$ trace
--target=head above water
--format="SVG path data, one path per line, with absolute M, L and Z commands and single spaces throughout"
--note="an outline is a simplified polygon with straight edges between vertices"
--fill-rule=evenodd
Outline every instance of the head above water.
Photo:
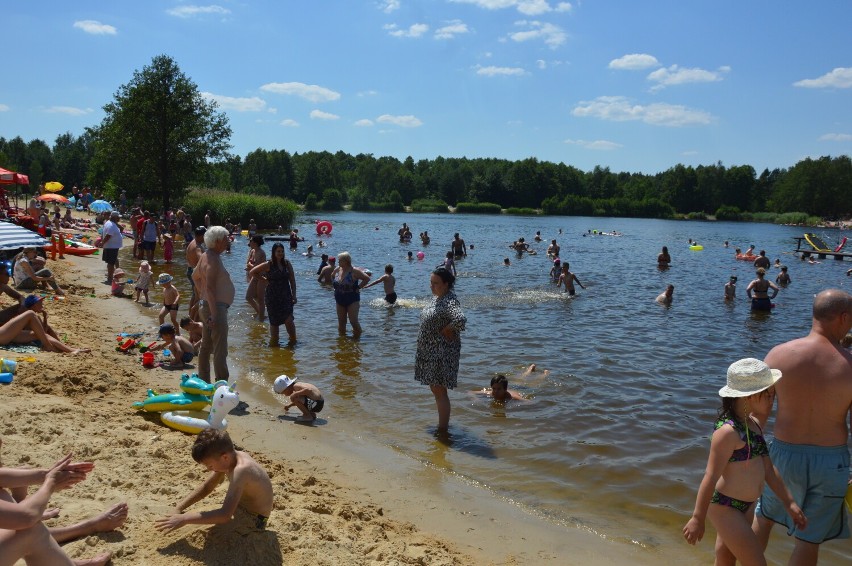
M 437 276 L 442 282 L 448 286 L 448 290 L 451 290 L 453 288 L 456 277 L 452 275 L 450 271 L 444 267 L 439 267 L 432 272 L 432 276 Z

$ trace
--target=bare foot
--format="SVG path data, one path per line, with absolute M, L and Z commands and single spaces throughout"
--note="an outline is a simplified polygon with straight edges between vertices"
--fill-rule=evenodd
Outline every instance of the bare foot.
M 128 507 L 127 503 L 118 503 L 100 514 L 91 519 L 91 525 L 95 533 L 112 531 L 122 526 L 126 520 L 128 515 Z
M 102 554 L 90 559 L 80 560 L 73 560 L 73 563 L 77 566 L 104 566 L 110 562 L 112 554 L 111 552 L 106 552 Z
M 85 348 L 80 348 L 78 349 L 72 349 L 71 351 L 67 352 L 72 355 L 75 355 L 83 353 L 87 353 L 91 352 L 91 349 Z
M 295 419 L 295 422 L 301 422 L 308 423 L 312 422 L 316 419 L 315 418 L 310 416 L 311 415 L 301 415 Z

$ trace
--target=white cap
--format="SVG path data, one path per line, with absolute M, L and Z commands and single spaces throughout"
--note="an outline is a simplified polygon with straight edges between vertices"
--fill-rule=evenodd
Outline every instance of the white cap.
M 296 382 L 298 378 L 291 378 L 286 375 L 279 375 L 275 380 L 273 385 L 273 389 L 275 393 L 280 394 L 285 390 Z

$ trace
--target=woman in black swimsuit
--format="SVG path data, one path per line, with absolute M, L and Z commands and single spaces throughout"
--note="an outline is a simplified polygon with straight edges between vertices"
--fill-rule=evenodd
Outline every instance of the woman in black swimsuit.
M 756 270 L 757 279 L 753 280 L 747 287 L 746 292 L 751 301 L 751 310 L 758 311 L 771 311 L 772 305 L 771 300 L 775 298 L 779 291 L 779 287 L 774 283 L 765 279 L 765 269 L 761 267 Z M 768 293 L 770 288 L 774 290 L 771 298 Z

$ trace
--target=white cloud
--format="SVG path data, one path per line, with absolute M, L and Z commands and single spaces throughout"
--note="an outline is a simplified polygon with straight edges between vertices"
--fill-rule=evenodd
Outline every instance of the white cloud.
M 673 65 L 667 68 L 660 68 L 650 73 L 647 77 L 648 80 L 658 83 L 652 87 L 652 90 L 659 90 L 668 86 L 691 83 L 714 82 L 723 80 L 722 75 L 730 71 L 730 66 L 725 66 L 721 67 L 716 71 L 710 71 L 698 68 L 682 68 L 677 65 Z
M 376 122 L 396 125 L 402 127 L 406 127 L 410 128 L 420 126 L 424 123 L 413 115 L 395 116 L 386 114 L 379 116 L 376 120 Z
M 266 102 L 262 99 L 258 97 L 232 97 L 205 92 L 200 92 L 201 96 L 208 100 L 214 100 L 222 110 L 233 110 L 239 112 L 257 112 L 266 110 Z
M 326 112 L 319 110 L 312 110 L 310 113 L 310 119 L 329 120 L 336 120 L 340 118 L 339 116 L 331 113 Z
M 0 104 L 0 112 L 4 112 L 10 110 L 10 108 L 9 106 L 4 104 Z
M 469 33 L 469 30 L 466 24 L 459 20 L 452 20 L 442 27 L 436 30 L 434 36 L 437 39 L 452 39 L 459 35 Z
M 358 92 L 356 96 L 361 97 L 375 96 L 378 95 L 378 91 L 374 90 L 368 90 L 364 91 Z
M 603 96 L 591 101 L 582 101 L 572 110 L 572 115 L 580 117 L 594 117 L 611 121 L 639 121 L 652 125 L 677 127 L 691 125 L 707 125 L 713 120 L 713 116 L 705 111 L 693 109 L 680 105 L 675 105 L 660 103 L 645 105 L 636 104 L 621 96 Z
M 803 79 L 792 84 L 795 86 L 809 88 L 852 88 L 852 67 L 843 68 L 842 66 L 834 69 L 830 72 L 822 76 L 815 79 Z
M 621 70 L 641 70 L 659 66 L 659 62 L 654 56 L 647 54 L 639 54 L 635 53 L 625 55 L 617 59 L 611 60 L 608 66 L 610 69 Z
M 280 126 L 291 127 L 299 127 L 300 124 L 296 121 L 292 119 L 284 119 L 279 122 Z
M 545 44 L 554 49 L 565 43 L 567 39 L 567 34 L 559 27 L 553 24 L 536 21 L 529 21 L 523 20 L 515 23 L 515 25 L 528 27 L 529 29 L 522 31 L 509 34 L 509 37 L 516 42 L 523 42 L 533 40 L 542 40 Z
M 184 6 L 181 6 L 167 10 L 167 14 L 182 18 L 189 18 L 201 15 L 211 14 L 222 15 L 226 15 L 232 13 L 229 9 L 216 5 L 201 6 L 193 5 L 188 5 Z
M 566 139 L 565 143 L 579 146 L 587 149 L 608 151 L 618 149 L 624 146 L 615 142 L 603 140 L 590 141 Z
M 382 0 L 379 4 L 379 8 L 386 13 L 390 13 L 400 8 L 400 0 Z
M 543 70 L 547 68 L 547 62 L 544 60 L 540 59 L 536 61 L 536 65 L 539 69 Z
M 450 0 L 451 2 L 467 4 L 472 4 L 485 9 L 492 10 L 496 10 L 510 8 L 515 8 L 517 11 L 526 15 L 538 15 L 554 11 L 559 12 L 570 12 L 573 6 L 568 2 L 559 2 L 553 8 L 547 0 Z
M 509 67 L 487 66 L 488 67 L 477 67 L 476 75 L 493 77 L 494 76 L 521 76 L 526 74 L 523 68 Z
M 117 35 L 117 30 L 114 26 L 105 24 L 95 20 L 82 20 L 80 21 L 75 21 L 72 27 L 80 29 L 86 33 L 94 35 Z
M 279 94 L 294 95 L 314 103 L 336 101 L 342 96 L 339 93 L 317 85 L 309 85 L 298 82 L 288 82 L 286 83 L 268 83 L 259 87 L 263 91 Z
M 843 142 L 852 141 L 852 134 L 829 133 L 823 135 L 818 139 L 821 141 L 834 141 Z
M 374 124 L 371 120 L 367 119 L 361 119 L 355 122 L 354 121 L 354 125 L 360 127 L 372 127 Z
M 429 30 L 429 26 L 426 24 L 421 24 L 413 24 L 407 29 L 401 29 L 395 24 L 388 24 L 383 27 L 387 30 L 390 36 L 397 37 L 418 38 L 425 34 Z
M 45 109 L 45 112 L 50 113 L 56 113 L 65 114 L 73 116 L 79 116 L 91 113 L 94 110 L 90 108 L 83 109 L 67 106 L 53 106 Z

